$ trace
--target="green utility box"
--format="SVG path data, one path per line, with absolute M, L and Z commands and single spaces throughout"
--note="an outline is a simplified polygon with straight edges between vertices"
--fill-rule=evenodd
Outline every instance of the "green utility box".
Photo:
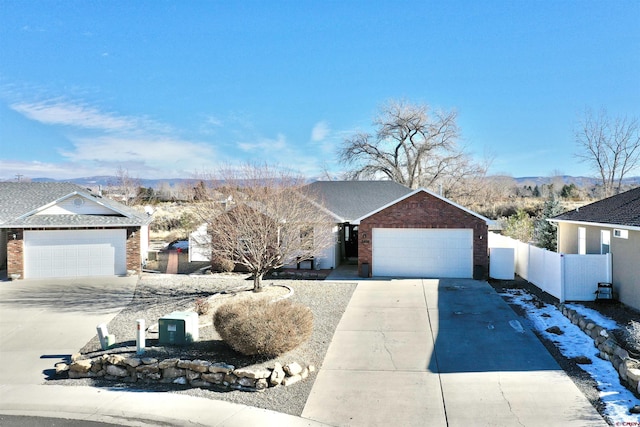
M 159 319 L 159 345 L 185 345 L 199 340 L 199 325 L 198 314 L 195 312 L 174 312 Z

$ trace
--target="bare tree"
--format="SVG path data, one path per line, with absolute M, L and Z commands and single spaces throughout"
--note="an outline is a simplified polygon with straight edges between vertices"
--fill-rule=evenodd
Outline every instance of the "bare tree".
M 131 177 L 128 170 L 123 168 L 122 166 L 119 166 L 116 172 L 116 175 L 113 180 L 109 182 L 107 190 L 107 196 L 112 199 L 120 202 L 126 205 L 134 205 L 138 200 L 138 191 L 141 185 L 140 184 L 140 179 Z
M 367 133 L 358 133 L 345 140 L 339 154 L 340 162 L 352 168 L 348 173 L 351 179 L 384 177 L 412 188 L 425 187 L 439 192 L 441 186 L 452 190 L 469 177 L 483 174 L 485 170 L 471 159 L 458 144 L 459 134 L 456 111 L 431 110 L 427 105 L 417 105 L 402 101 L 390 101 L 382 107 L 380 113 L 373 123 L 376 129 L 375 135 Z
M 268 271 L 316 257 L 333 243 L 331 219 L 313 202 L 303 179 L 286 171 L 273 169 L 267 166 L 247 165 L 241 168 L 225 170 L 216 180 L 210 179 L 202 182 L 218 183 L 216 188 L 209 188 L 211 195 L 195 204 L 200 219 L 206 223 L 211 239 L 211 255 L 228 259 L 246 268 L 253 275 L 255 292 L 262 290 L 262 277 Z
M 602 184 L 603 196 L 607 197 L 620 192 L 623 179 L 640 164 L 640 131 L 638 118 L 618 117 L 611 118 L 603 108 L 597 115 L 588 109 L 575 130 L 575 139 L 579 151 L 575 154 L 581 161 L 585 162 L 598 174 Z

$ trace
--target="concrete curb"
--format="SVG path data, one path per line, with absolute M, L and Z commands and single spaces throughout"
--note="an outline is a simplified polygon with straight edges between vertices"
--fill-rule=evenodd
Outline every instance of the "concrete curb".
M 128 392 L 102 388 L 47 385 L 0 385 L 0 413 L 10 415 L 23 415 L 93 421 L 132 426 L 158 425 L 231 427 L 253 425 L 269 426 L 318 427 L 327 425 L 299 417 L 233 403 L 171 393 L 149 392 Z

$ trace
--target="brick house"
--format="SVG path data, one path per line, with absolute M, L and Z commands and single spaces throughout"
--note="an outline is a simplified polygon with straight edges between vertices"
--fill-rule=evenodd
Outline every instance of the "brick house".
M 317 181 L 308 186 L 319 206 L 329 212 L 336 221 L 334 232 L 337 244 L 317 257 L 323 268 L 335 268 L 343 262 L 357 262 L 360 276 L 415 277 L 460 277 L 482 279 L 486 277 L 488 270 L 487 234 L 490 220 L 430 191 L 423 189 L 414 190 L 391 181 Z
M 82 187 L 70 183 L 0 182 L 0 270 L 6 270 L 8 277 L 23 278 L 39 278 L 122 275 L 141 272 L 142 265 L 146 260 L 149 242 L 148 226 L 152 217 L 117 202 L 104 198 Z

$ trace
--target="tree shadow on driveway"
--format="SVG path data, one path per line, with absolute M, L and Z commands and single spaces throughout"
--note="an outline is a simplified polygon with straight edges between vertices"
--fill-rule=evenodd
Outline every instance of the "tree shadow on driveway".
M 22 280 L 0 283 L 0 310 L 8 308 L 18 309 L 23 308 L 49 310 L 53 312 L 81 312 L 97 314 L 106 314 L 118 311 L 129 304 L 132 299 L 136 287 L 137 277 L 109 277 L 107 278 L 80 278 L 36 280 Z

